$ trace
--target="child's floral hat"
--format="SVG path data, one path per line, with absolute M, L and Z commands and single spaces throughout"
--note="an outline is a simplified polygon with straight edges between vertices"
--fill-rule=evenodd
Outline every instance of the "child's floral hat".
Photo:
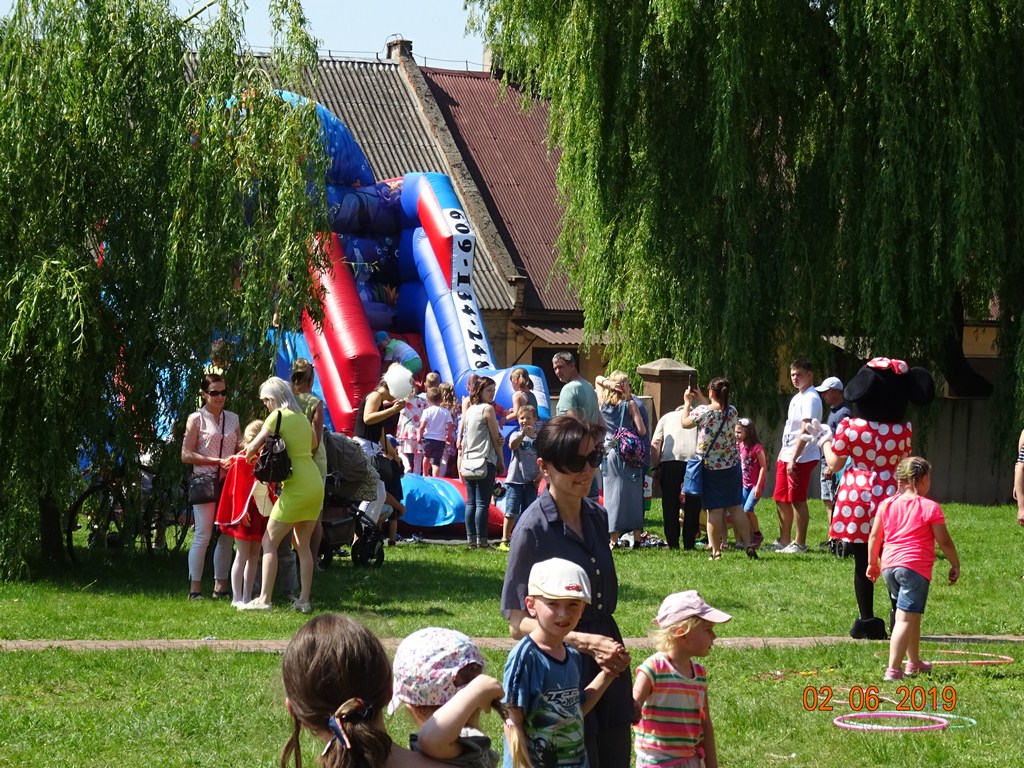
M 463 669 L 472 664 L 479 665 L 479 672 L 483 672 L 484 660 L 479 650 L 467 635 L 457 631 L 443 628 L 430 627 L 414 632 L 404 639 L 397 649 L 393 664 L 393 696 L 387 711 L 390 716 L 403 703 L 415 706 L 441 706 L 452 698 L 460 686 L 456 685 L 456 678 Z

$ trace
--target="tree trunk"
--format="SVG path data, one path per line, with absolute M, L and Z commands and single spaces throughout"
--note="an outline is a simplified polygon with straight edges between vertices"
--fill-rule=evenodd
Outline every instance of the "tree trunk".
M 993 385 L 986 379 L 975 371 L 965 357 L 963 350 L 964 311 L 962 296 L 959 291 L 953 295 L 949 329 L 943 344 L 943 370 L 951 395 L 958 397 L 990 397 L 993 392 Z
M 40 536 L 41 552 L 44 562 L 49 566 L 60 567 L 65 561 L 65 555 L 62 520 L 62 509 L 50 491 L 48 491 L 40 495 Z

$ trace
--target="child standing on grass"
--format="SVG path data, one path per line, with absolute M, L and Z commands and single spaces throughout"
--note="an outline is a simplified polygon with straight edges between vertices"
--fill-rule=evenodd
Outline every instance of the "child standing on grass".
M 714 730 L 708 706 L 705 668 L 691 660 L 708 654 L 716 637 L 713 625 L 730 621 L 731 616 L 708 605 L 694 589 L 670 595 L 664 600 L 654 621 L 658 628 L 653 637 L 658 651 L 639 666 L 633 690 L 635 726 L 634 735 L 637 768 L 668 766 L 676 768 L 718 768 Z
M 581 684 L 582 661 L 579 652 L 564 642 L 565 637 L 574 630 L 585 607 L 591 600 L 589 579 L 581 567 L 565 559 L 553 558 L 536 563 L 530 570 L 525 607 L 537 626 L 511 650 L 505 665 L 504 685 L 510 718 L 506 723 L 506 744 L 504 768 L 513 768 L 510 745 L 517 740 L 525 744 L 531 766 L 588 767 L 584 737 L 583 718 L 593 708 L 614 678 L 603 669 L 585 689 Z
M 746 515 L 751 532 L 750 546 L 758 549 L 764 541 L 755 511 L 756 504 L 762 495 L 767 475 L 767 460 L 754 423 L 748 418 L 740 418 L 735 429 L 742 470 L 743 501 L 742 508 Z
M 897 467 L 896 476 L 901 493 L 887 499 L 879 506 L 869 535 L 867 578 L 874 582 L 882 575 L 895 607 L 895 619 L 892 625 L 888 665 L 883 678 L 889 681 L 901 680 L 905 675 L 931 671 L 931 663 L 920 659 L 921 622 L 926 603 L 935 559 L 935 542 L 939 545 L 950 564 L 948 579 L 950 585 L 955 584 L 960 577 L 960 565 L 956 549 L 946 528 L 944 516 L 938 504 L 925 497 L 930 489 L 930 464 L 921 457 L 912 456 L 902 460 Z M 905 655 L 907 660 L 904 668 L 900 668 Z M 883 556 L 879 568 L 879 551 Z
M 498 550 L 508 551 L 511 533 L 522 512 L 537 499 L 540 476 L 537 461 L 537 455 L 533 445 L 536 434 L 537 413 L 536 408 L 530 405 L 523 405 L 518 408 L 519 429 L 509 434 L 509 446 L 512 453 L 506 480 L 506 491 L 502 538 Z
M 252 600 L 256 575 L 259 569 L 261 544 L 267 525 L 268 518 L 276 498 L 268 486 L 255 480 L 252 465 L 247 464 L 244 451 L 233 457 L 224 481 L 224 488 L 217 506 L 216 522 L 221 534 L 235 538 L 236 552 L 231 571 L 232 606 L 237 607 Z M 263 427 L 263 420 L 254 420 L 246 426 L 243 436 L 243 445 L 250 443 Z
M 480 729 L 480 713 L 489 711 L 493 707 L 504 713 L 506 708 L 499 702 L 505 694 L 497 679 L 483 674 L 484 660 L 479 650 L 465 634 L 449 629 L 429 627 L 410 634 L 398 647 L 393 662 L 393 696 L 387 711 L 390 715 L 403 704 L 416 722 L 420 732 L 410 735 L 410 749 L 442 762 L 467 768 L 496 768 L 500 760 L 489 739 Z M 529 763 L 516 763 L 523 768 L 529 768 Z
M 418 437 L 423 447 L 423 451 L 431 467 L 431 473 L 434 478 L 440 476 L 440 467 L 447 448 L 451 446 L 454 429 L 454 422 L 450 411 L 442 405 L 440 390 L 436 386 L 427 390 L 426 397 L 429 405 L 421 416 Z

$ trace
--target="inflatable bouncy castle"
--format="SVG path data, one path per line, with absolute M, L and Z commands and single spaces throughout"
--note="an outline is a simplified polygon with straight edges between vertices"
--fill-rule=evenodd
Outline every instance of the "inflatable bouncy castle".
M 324 323 L 320 330 L 305 316 L 301 334 L 283 334 L 277 368 L 286 380 L 293 360 L 304 356 L 314 361 L 317 377 L 315 393 L 324 400 L 333 429 L 351 434 L 357 403 L 378 381 L 382 362 L 374 335 L 381 331 L 412 346 L 423 359 L 422 371 L 437 370 L 444 381 L 452 382 L 459 396 L 466 394 L 466 383 L 472 372 L 491 377 L 498 383 L 496 403 L 509 408 L 512 393 L 507 370 L 497 370 L 476 299 L 472 277 L 477 239 L 447 176 L 434 173 L 410 173 L 398 179 L 375 181 L 366 157 L 346 126 L 326 108 L 317 104 L 322 139 L 329 158 L 326 183 L 326 198 L 332 230 L 329 249 L 333 272 L 315 275 L 324 288 Z M 531 374 L 542 420 L 549 417 L 549 399 L 545 380 L 540 368 L 524 366 Z M 281 91 L 281 97 L 292 105 L 304 102 L 301 96 Z
M 397 339 L 412 348 L 421 359 L 410 369 L 424 372 L 436 370 L 444 381 L 452 382 L 459 397 L 466 394 L 471 373 L 492 377 L 497 385 L 495 404 L 510 408 L 513 392 L 507 369 L 497 369 L 475 296 L 473 278 L 476 237 L 447 176 L 435 173 L 409 173 L 401 178 L 375 181 L 366 157 L 346 126 L 325 107 L 316 104 L 322 140 L 329 159 L 326 182 L 326 201 L 332 230 L 328 249 L 333 270 L 313 276 L 323 284 L 323 326 L 319 330 L 308 316 L 303 316 L 302 331 L 275 335 L 278 346 L 277 374 L 288 380 L 292 364 L 298 356 L 313 360 L 317 375 L 313 392 L 325 402 L 328 427 L 351 435 L 357 407 L 363 396 L 376 386 L 382 368 L 378 339 Z M 416 529 L 462 527 L 466 494 L 461 482 L 408 475 L 402 480 L 408 511 L 404 523 Z M 550 417 L 549 394 L 541 368 L 521 365 L 531 374 L 541 420 Z M 502 513 L 492 504 L 489 522 L 489 536 L 501 535 Z M 291 104 L 303 103 L 302 97 L 282 91 L 279 96 Z

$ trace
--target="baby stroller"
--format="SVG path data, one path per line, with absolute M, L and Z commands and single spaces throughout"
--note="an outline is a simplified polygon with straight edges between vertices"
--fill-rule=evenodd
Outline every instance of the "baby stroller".
M 325 482 L 325 497 L 323 515 L 323 535 L 318 555 L 322 567 L 327 568 L 335 556 L 344 556 L 344 547 L 351 547 L 351 557 L 354 565 L 381 567 L 385 557 L 385 535 L 374 520 L 359 508 L 360 501 L 373 501 L 376 497 L 379 474 L 366 457 L 358 442 L 340 433 L 325 432 L 324 440 L 326 449 L 328 472 Z

